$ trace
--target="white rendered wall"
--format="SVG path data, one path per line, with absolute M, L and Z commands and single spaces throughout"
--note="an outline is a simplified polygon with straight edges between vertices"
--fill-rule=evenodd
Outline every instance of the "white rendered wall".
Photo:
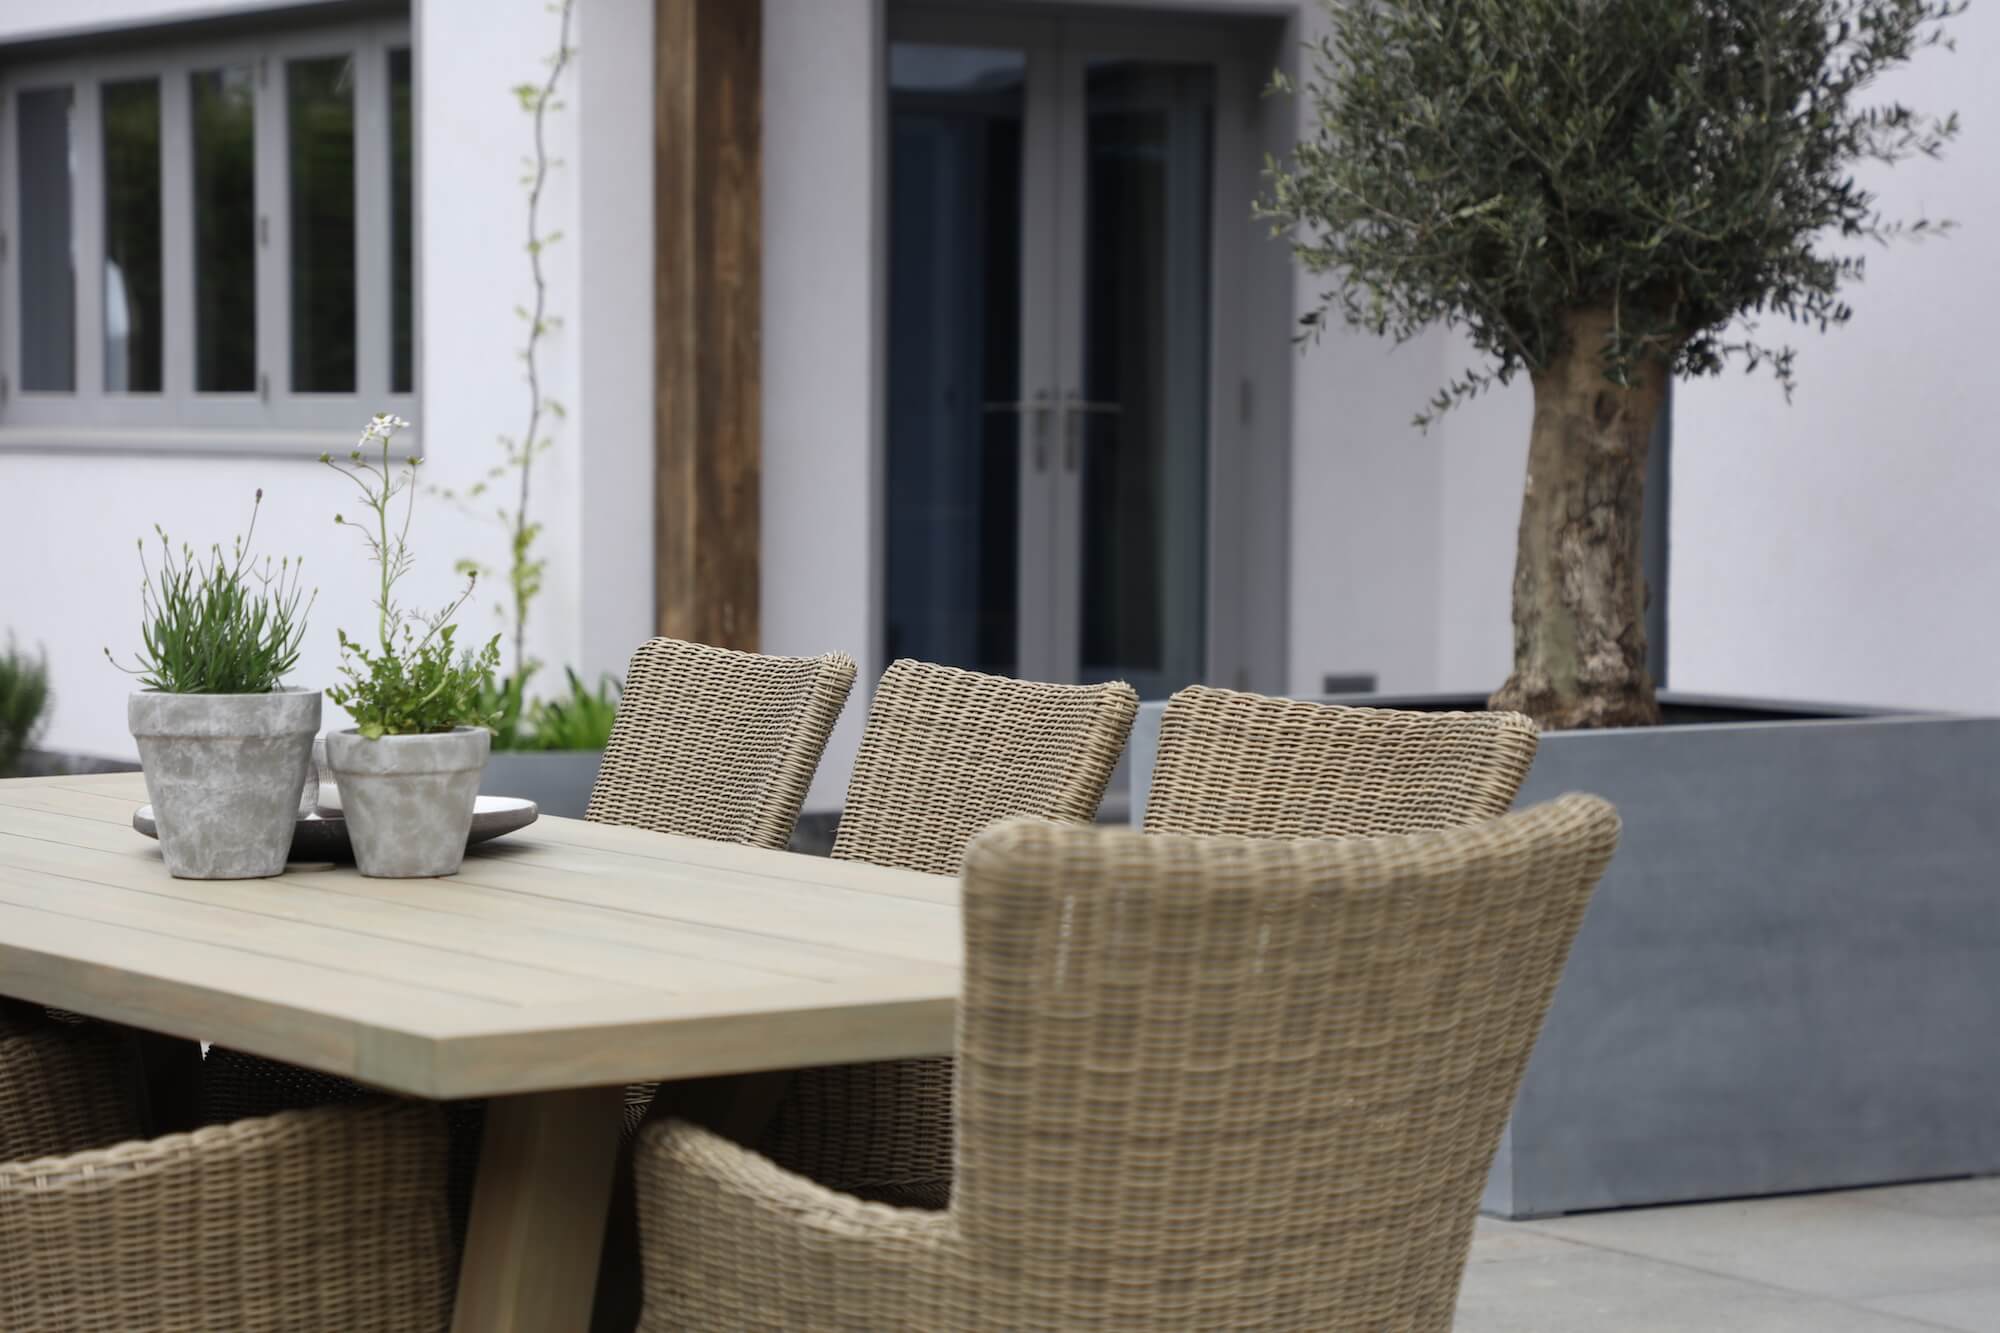
M 761 647 L 768 653 L 806 655 L 845 650 L 861 665 L 856 687 L 828 749 L 808 802 L 809 810 L 839 807 L 874 679 L 881 672 L 880 545 L 883 252 L 878 226 L 885 105 L 881 0 L 765 0 L 763 20 L 763 315 Z
M 1961 112 L 1965 132 L 1943 159 L 1860 173 L 1891 216 L 1927 212 L 1959 223 L 1951 239 L 1867 251 L 1868 277 L 1846 297 L 1857 313 L 1849 327 L 1827 334 L 1797 333 L 1799 389 L 1791 406 L 1767 376 L 1684 383 L 1677 395 L 1670 615 L 1671 681 L 1681 689 L 1981 711 L 2000 710 L 2000 450 L 1993 404 L 1993 324 L 2000 302 L 2000 86 L 1991 76 L 2000 56 L 2000 10 L 1976 4 L 1954 22 L 1958 51 L 1929 53 L 1879 89 L 1925 110 Z
M 561 160 L 547 195 L 545 226 L 568 236 L 546 254 L 553 308 L 565 321 L 543 348 L 544 383 L 571 415 L 554 426 L 555 449 L 538 463 L 534 505 L 549 566 L 528 649 L 551 666 L 614 671 L 651 624 L 651 120 L 650 5 L 644 0 L 584 0 L 565 107 L 549 119 L 551 151 Z M 130 756 L 123 706 L 130 682 L 102 662 L 103 645 L 127 654 L 137 638 L 138 569 L 132 541 L 157 521 L 191 542 L 225 541 L 239 529 L 255 487 L 266 491 L 258 549 L 303 555 L 319 597 L 296 682 L 323 686 L 335 676 L 335 626 L 365 633 L 372 576 L 353 540 L 330 523 L 335 510 L 353 513 L 350 486 L 309 458 L 0 453 L 0 629 L 48 647 L 57 697 L 46 746 L 86 753 Z M 520 21 L 499 22 L 489 0 L 419 0 L 412 17 L 418 79 L 419 421 L 430 483 L 463 490 L 499 458 L 498 435 L 520 433 L 526 409 L 516 353 L 522 331 L 512 309 L 529 299 L 520 172 L 529 128 L 510 87 L 537 77 L 555 41 L 554 19 L 537 0 L 511 0 Z M 436 605 L 454 591 L 453 562 L 464 555 L 503 567 L 507 548 L 498 527 L 423 496 L 412 538 L 420 560 L 406 587 L 409 604 Z M 0 12 L 0 44 L 110 23 L 139 23 L 262 7 L 147 3 L 13 3 Z M 490 586 L 463 620 L 468 638 L 494 632 Z M 592 379 L 579 374 L 580 349 L 590 357 Z M 580 193 L 599 206 L 581 217 Z
M 1533 404 L 1531 388 L 1524 378 L 1453 410 L 1433 428 L 1428 446 L 1440 456 L 1441 546 L 1435 610 L 1440 628 L 1436 690 L 1489 694 L 1503 683 L 1512 668 L 1511 597 L 1518 524 L 1524 485 Z M 1472 349 L 1463 346 L 1458 357 L 1470 362 Z M 1438 386 L 1449 376 L 1447 366 L 1439 370 Z

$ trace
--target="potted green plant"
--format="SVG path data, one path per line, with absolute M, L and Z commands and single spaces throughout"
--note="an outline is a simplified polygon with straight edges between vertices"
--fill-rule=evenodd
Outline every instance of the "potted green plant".
M 336 782 L 358 867 L 365 876 L 421 877 L 453 874 L 460 868 L 490 740 L 481 692 L 498 659 L 498 635 L 479 652 L 458 649 L 453 618 L 471 595 L 476 578 L 444 609 L 428 617 L 406 611 L 395 600 L 395 588 L 414 562 L 408 539 L 421 458 L 407 458 L 399 472 L 392 458 L 392 440 L 409 423 L 392 415 L 376 415 L 345 464 L 323 455 L 321 460 L 357 484 L 369 516 L 367 523 L 350 523 L 339 514 L 334 521 L 359 533 L 378 569 L 377 634 L 373 649 L 339 632 L 344 682 L 329 689 L 328 697 L 348 712 L 355 725 L 327 737 L 326 756 Z M 407 496 L 401 523 L 392 525 L 391 512 L 398 495 Z
M 1933 233 L 1940 223 L 1887 219 L 1856 169 L 1941 153 L 1958 121 L 1867 98 L 1878 79 L 1947 37 L 1943 26 L 1964 0 L 1805 0 L 1784 5 L 1555 0 L 1419 0 L 1407 4 L 1326 3 L 1329 28 L 1302 83 L 1317 122 L 1286 163 L 1271 163 L 1259 209 L 1327 289 L 1302 321 L 1308 336 L 1335 320 L 1401 342 L 1439 324 L 1463 332 L 1481 361 L 1435 395 L 1420 424 L 1495 385 L 1527 379 L 1535 401 L 1513 579 L 1514 671 L 1491 699 L 1552 729 L 1642 726 L 1662 719 L 1648 667 L 1641 529 L 1648 448 L 1672 377 L 1720 375 L 1730 363 L 1771 371 L 1789 394 L 1794 353 L 1758 327 L 1767 320 L 1825 332 L 1851 317 L 1841 292 L 1864 273 L 1859 244 Z
M 227 553 L 214 545 L 205 561 L 184 544 L 177 553 L 165 530 L 155 527 L 162 555 L 157 571 L 145 559 L 146 542 L 141 538 L 143 641 L 135 667 L 121 667 L 145 686 L 128 699 L 128 723 L 137 744 L 165 864 L 176 877 L 210 879 L 267 877 L 282 873 L 290 849 L 305 776 L 321 714 L 321 692 L 285 687 L 283 679 L 295 666 L 312 598 L 301 601 L 299 562 L 286 557 L 277 567 L 253 561 L 251 546 L 262 495 L 258 490 L 249 529 Z

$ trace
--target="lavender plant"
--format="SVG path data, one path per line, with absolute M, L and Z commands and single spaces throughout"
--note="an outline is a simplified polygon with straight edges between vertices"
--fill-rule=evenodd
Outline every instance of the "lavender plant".
M 441 610 L 428 615 L 407 611 L 396 599 L 396 587 L 415 562 L 408 540 L 421 457 L 408 458 L 399 470 L 392 459 L 392 440 L 409 422 L 390 414 L 374 416 L 345 463 L 323 454 L 320 460 L 353 482 L 362 493 L 367 522 L 351 522 L 338 513 L 334 523 L 358 533 L 378 569 L 376 644 L 371 648 L 339 631 L 344 683 L 328 688 L 327 698 L 347 710 L 363 737 L 428 734 L 491 723 L 482 688 L 499 662 L 499 634 L 477 652 L 457 649 L 454 617 L 474 592 L 478 574 L 469 572 L 464 590 Z M 400 524 L 392 516 L 397 497 L 405 497 Z
M 103 651 L 114 666 L 138 677 L 145 688 L 166 693 L 257 694 L 277 689 L 296 664 L 308 614 L 316 593 L 301 602 L 301 561 L 287 556 L 274 568 L 267 556 L 260 565 L 250 553 L 263 492 L 258 489 L 248 530 L 234 541 L 228 554 L 215 544 L 204 561 L 184 542 L 177 551 L 165 530 L 155 525 L 161 555 L 157 571 L 146 558 L 146 540 L 138 540 L 142 569 L 143 644 L 132 667 L 120 665 L 107 646 Z

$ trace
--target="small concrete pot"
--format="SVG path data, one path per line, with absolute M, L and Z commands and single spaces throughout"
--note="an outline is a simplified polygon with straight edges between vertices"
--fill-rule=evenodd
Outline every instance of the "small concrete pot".
M 370 741 L 351 729 L 328 735 L 326 753 L 337 784 L 357 866 L 364 876 L 394 878 L 427 877 L 456 874 L 463 860 L 480 779 L 489 751 L 491 736 L 484 728 L 459 728 L 447 733 L 387 736 Z
M 130 695 L 127 719 L 139 751 L 164 861 L 173 876 L 193 879 L 234 879 L 276 876 L 283 871 L 292 842 L 304 777 L 321 717 L 322 698 L 318 691 L 280 689 L 263 694 L 174 694 L 150 691 Z

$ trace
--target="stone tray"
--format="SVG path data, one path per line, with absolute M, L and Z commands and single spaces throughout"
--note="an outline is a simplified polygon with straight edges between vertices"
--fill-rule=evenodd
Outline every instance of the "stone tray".
M 319 861 L 349 861 L 353 857 L 345 822 L 339 809 L 322 808 L 298 820 L 289 859 L 296 862 Z M 482 795 L 477 797 L 468 840 L 468 846 L 494 839 L 533 823 L 540 813 L 534 800 Z M 158 837 L 151 805 L 143 805 L 135 811 L 131 821 L 135 830 L 148 837 Z

